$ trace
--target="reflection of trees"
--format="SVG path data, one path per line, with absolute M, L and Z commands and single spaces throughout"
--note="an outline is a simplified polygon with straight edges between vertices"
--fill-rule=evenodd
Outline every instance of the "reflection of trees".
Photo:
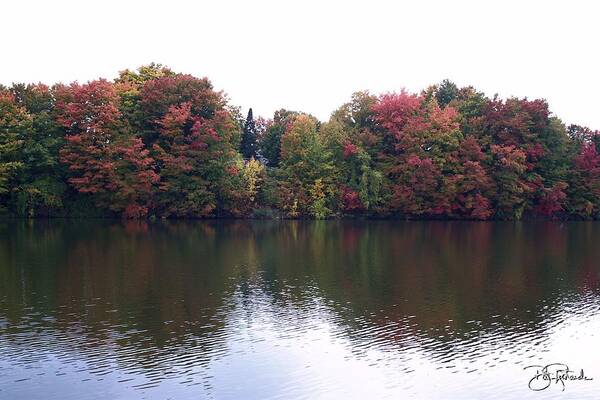
M 50 333 L 39 347 L 57 346 L 59 351 L 92 355 L 100 349 L 113 352 L 126 369 L 128 364 L 154 371 L 167 370 L 173 359 L 197 365 L 207 362 L 226 344 L 225 325 L 233 306 L 252 313 L 252 300 L 256 298 L 256 286 L 280 310 L 295 310 L 303 321 L 310 317 L 316 296 L 336 314 L 335 323 L 345 327 L 345 334 L 358 340 L 368 327 L 389 326 L 375 333 L 392 343 L 400 337 L 426 337 L 438 341 L 471 333 L 475 327 L 483 332 L 501 328 L 507 332 L 543 328 L 546 318 L 575 287 L 597 289 L 600 227 L 592 223 L 497 223 L 354 221 L 334 222 L 270 221 L 266 222 L 232 221 L 131 223 L 107 222 L 20 221 L 0 224 L 0 323 L 0 335 L 30 329 L 33 324 Z
M 374 223 L 343 223 L 341 228 L 333 224 L 324 224 L 316 235 L 317 225 L 309 224 L 296 234 L 298 238 L 297 246 L 281 247 L 268 257 L 290 260 L 279 265 L 282 275 L 288 276 L 303 271 L 315 279 L 323 295 L 339 304 L 348 304 L 353 315 L 397 319 L 413 315 L 419 331 L 444 328 L 451 319 L 453 331 L 459 333 L 473 329 L 468 321 L 481 321 L 482 328 L 494 326 L 497 320 L 493 315 L 505 315 L 516 330 L 526 323 L 542 321 L 541 308 L 547 306 L 552 309 L 560 305 L 560 298 L 575 287 L 596 286 L 598 272 L 591 267 L 600 254 L 600 248 L 594 245 L 594 237 L 600 236 L 600 227 L 585 223 L 578 224 L 532 223 L 525 224 L 503 223 L 470 223 L 378 222 Z
M 193 354 L 197 365 L 209 360 L 207 356 L 221 342 L 222 318 L 219 313 L 228 289 L 231 271 L 217 267 L 224 256 L 223 265 L 235 265 L 227 260 L 228 254 L 212 248 L 219 246 L 210 226 L 201 224 L 183 231 L 175 225 L 167 224 L 150 227 L 143 223 L 127 224 L 124 229 L 120 224 L 103 222 L 77 224 L 54 222 L 48 224 L 36 221 L 32 228 L 19 223 L 0 228 L 10 232 L 0 244 L 0 288 L 4 295 L 0 304 L 0 318 L 8 321 L 7 333 L 31 332 L 32 336 L 14 335 L 34 353 L 38 344 L 41 350 L 57 349 L 56 354 L 73 353 L 77 348 L 78 354 L 90 355 L 89 362 L 95 362 L 93 356 L 103 352 L 108 355 L 118 349 L 127 350 L 115 353 L 122 363 L 129 364 L 128 369 L 141 367 L 155 372 L 170 368 L 168 360 L 179 354 L 183 358 Z M 43 341 L 37 341 L 33 335 L 40 330 L 47 333 Z M 210 335 L 212 340 L 201 340 Z
M 377 335 L 422 338 L 436 341 L 472 336 L 474 329 L 481 333 L 503 332 L 502 336 L 543 330 L 556 316 L 555 311 L 561 307 L 565 298 L 572 297 L 574 289 L 585 287 L 597 289 L 598 269 L 591 266 L 600 253 L 593 240 L 600 235 L 600 228 L 592 224 L 514 223 L 405 223 L 381 222 L 367 225 L 354 224 L 344 225 L 343 231 L 330 230 L 328 249 L 315 245 L 315 260 L 321 258 L 320 251 L 337 256 L 336 267 L 319 269 L 314 274 L 324 297 L 334 300 L 335 304 L 348 305 L 339 311 L 346 313 L 344 321 L 359 320 L 358 327 L 349 327 L 348 334 L 360 337 L 366 331 L 365 325 L 391 326 L 389 329 L 377 329 Z M 311 255 L 311 248 L 298 251 Z

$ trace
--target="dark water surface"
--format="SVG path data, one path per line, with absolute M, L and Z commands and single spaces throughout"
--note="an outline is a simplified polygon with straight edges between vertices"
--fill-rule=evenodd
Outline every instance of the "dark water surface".
M 600 399 L 600 223 L 327 222 L 145 222 L 15 221 L 0 223 L 0 399 L 367 399 Z M 523 370 L 530 364 L 566 363 L 578 376 L 582 368 L 589 381 L 554 382 L 545 390 L 535 393 L 527 387 L 536 369 Z M 534 385 L 543 386 L 541 377 Z

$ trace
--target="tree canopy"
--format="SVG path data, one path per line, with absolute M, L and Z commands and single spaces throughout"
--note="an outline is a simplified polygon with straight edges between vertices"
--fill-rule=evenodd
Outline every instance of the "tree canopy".
M 497 219 L 516 220 L 526 218 L 565 219 L 600 219 L 600 132 L 578 125 L 565 126 L 542 99 L 488 97 L 472 87 L 459 87 L 447 79 L 416 94 L 403 91 L 374 95 L 367 91 L 357 92 L 323 122 L 306 113 L 280 109 L 270 118 L 255 117 L 250 107 L 245 121 L 239 107 L 230 106 L 224 93 L 215 90 L 209 80 L 175 72 L 159 64 L 150 64 L 135 71 L 123 70 L 114 81 L 101 79 L 79 84 L 14 84 L 10 87 L 0 87 L 0 214 L 18 216 L 97 216 L 133 218 L 275 217 L 320 218 L 351 216 L 408 218 Z

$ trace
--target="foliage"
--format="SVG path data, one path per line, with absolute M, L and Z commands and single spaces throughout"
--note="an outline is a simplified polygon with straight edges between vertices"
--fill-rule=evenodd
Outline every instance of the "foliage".
M 574 157 L 569 188 L 569 197 L 571 213 L 585 219 L 597 218 L 600 213 L 600 155 L 595 144 L 591 141 L 583 144 L 579 153 Z
M 283 135 L 288 128 L 290 124 L 299 113 L 282 109 L 275 112 L 273 119 L 266 122 L 265 127 L 265 131 L 261 138 L 259 146 L 260 146 L 261 154 L 266 160 L 268 165 L 272 167 L 278 167 L 281 156 L 281 139 Z
M 281 142 L 280 183 L 280 204 L 282 209 L 287 212 L 290 217 L 309 216 L 322 219 L 330 215 L 336 198 L 334 166 L 331 153 L 324 146 L 317 133 L 317 120 L 313 117 L 302 113 L 296 117 L 282 137 Z
M 349 101 L 335 110 L 324 124 L 311 115 L 283 109 L 276 111 L 271 119 L 255 118 L 250 108 L 247 118 L 204 78 L 177 73 L 159 64 L 150 64 L 133 71 L 124 69 L 114 81 L 101 80 L 49 87 L 42 84 L 14 84 L 11 88 L 0 87 L 0 209 L 6 214 L 28 217 L 45 216 L 96 216 L 119 215 L 125 218 L 167 217 L 196 218 L 228 216 L 233 217 L 259 216 L 321 219 L 345 215 L 396 216 L 407 218 L 495 219 L 556 218 L 600 219 L 600 132 L 578 125 L 565 126 L 550 110 L 545 100 L 489 98 L 472 87 L 459 87 L 448 79 L 417 94 L 403 91 L 376 96 L 366 91 L 354 93 Z
M 119 97 L 111 84 L 103 79 L 82 85 L 74 84 L 57 88 L 57 122 L 66 129 L 65 144 L 60 152 L 61 160 L 69 169 L 69 182 L 78 192 L 91 195 L 97 205 L 121 213 L 128 218 L 138 218 L 147 215 L 152 186 L 160 179 L 154 170 L 153 161 L 140 138 L 133 137 L 122 122 L 118 104 Z
M 255 122 L 253 115 L 252 108 L 250 108 L 245 122 L 243 128 L 241 139 L 240 151 L 242 155 L 245 159 L 249 159 L 257 156 L 257 130 Z
M 29 117 L 24 109 L 16 104 L 14 96 L 8 92 L 4 91 L 0 93 L 0 195 L 5 195 L 14 190 L 13 181 L 18 171 L 23 168 L 23 163 L 19 154 L 23 144 L 23 138 L 31 122 Z

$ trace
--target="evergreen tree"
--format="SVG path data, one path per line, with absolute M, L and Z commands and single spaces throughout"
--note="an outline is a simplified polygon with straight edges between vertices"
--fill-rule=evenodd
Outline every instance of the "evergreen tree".
M 252 108 L 250 108 L 245 122 L 241 140 L 241 145 L 240 150 L 242 154 L 245 159 L 249 159 L 256 156 L 257 146 L 257 132 L 255 122 L 253 116 Z
M 447 79 L 445 79 L 437 88 L 435 92 L 435 96 L 438 103 L 441 108 L 443 108 L 449 104 L 453 100 L 459 96 L 459 90 L 456 84 Z

